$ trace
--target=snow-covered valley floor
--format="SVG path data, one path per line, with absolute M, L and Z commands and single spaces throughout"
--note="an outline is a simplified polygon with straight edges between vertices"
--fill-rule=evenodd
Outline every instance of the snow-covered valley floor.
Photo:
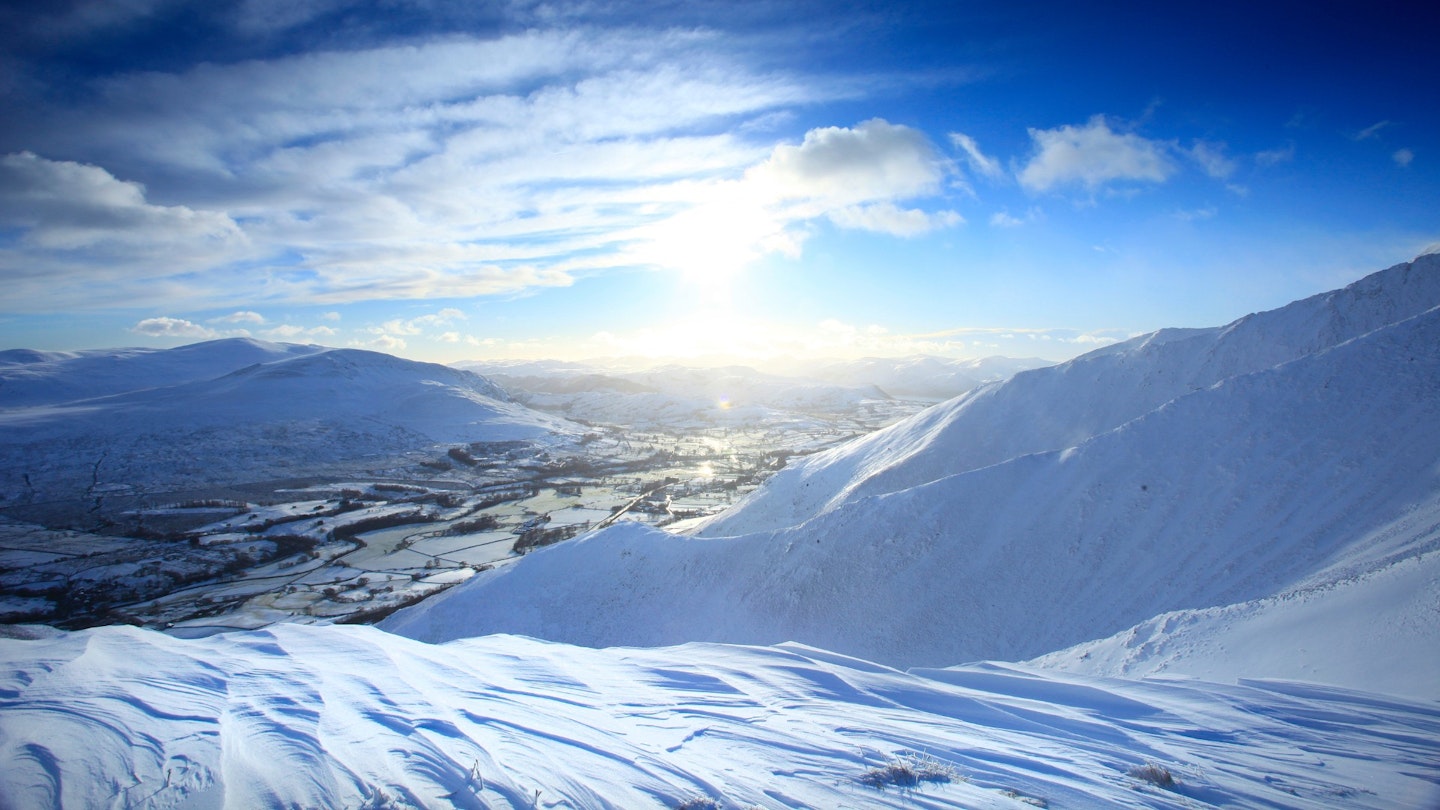
M 29 640 L 0 639 L 0 794 L 6 807 L 280 807 L 863 808 L 1185 807 L 1425 808 L 1440 800 L 1440 705 L 1292 682 L 1099 679 L 1001 663 L 903 672 L 797 645 L 592 649 L 497 635 L 431 646 L 370 628 L 281 625 L 266 630 L 182 641 L 153 631 L 113 627 Z M 871 787 L 867 782 L 904 778 L 905 768 L 924 780 L 910 787 Z

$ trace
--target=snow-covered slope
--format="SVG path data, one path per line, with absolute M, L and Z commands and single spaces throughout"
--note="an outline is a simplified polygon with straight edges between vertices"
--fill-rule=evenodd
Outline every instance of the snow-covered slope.
M 232 338 L 205 342 L 169 349 L 128 348 L 91 350 L 76 352 L 40 352 L 22 349 L 0 351 L 0 407 L 7 408 L 56 403 L 210 379 L 251 365 L 314 354 L 325 350 L 322 346 L 275 343 L 245 338 Z
M 675 648 L 594 650 L 501 636 L 430 646 L 366 628 L 290 626 L 190 640 L 120 626 L 32 640 L 0 640 L 0 802 L 17 807 L 704 808 L 888 807 L 977 808 L 1386 808 L 1434 806 L 1440 775 L 1440 709 L 1430 704 L 1280 681 L 1224 686 L 1200 682 L 1102 680 L 995 663 L 907 674 L 801 646 L 754 648 L 693 644 Z M 905 764 L 931 780 L 882 790 L 865 782 L 902 777 Z
M 578 431 L 578 427 L 511 402 L 502 390 L 478 375 L 435 364 L 419 363 L 369 351 L 335 349 L 295 353 L 207 378 L 63 403 L 0 408 L 0 484 L 8 499 L 64 497 L 99 483 L 136 486 L 221 482 L 258 474 L 264 478 L 304 474 L 324 465 L 422 450 L 436 443 L 522 439 Z M 197 346 L 196 353 L 217 350 L 216 368 L 224 368 L 237 357 L 232 341 Z M 147 383 L 162 375 L 158 372 L 139 379 Z
M 732 535 L 792 526 L 857 497 L 892 492 L 1032 453 L 1068 448 L 1152 411 L 1174 399 L 1230 378 L 1266 369 L 1322 350 L 1440 305 L 1440 254 L 1429 254 L 1369 276 L 1345 288 L 1299 301 L 1278 310 L 1247 316 L 1224 327 L 1185 330 L 1167 329 L 1089 353 L 1061 365 L 1019 373 L 1005 382 L 977 390 L 847 446 L 802 461 L 781 472 L 746 502 L 722 514 L 702 532 L 708 536 Z
M 1440 554 L 1432 551 L 1349 576 L 1332 576 L 1333 571 L 1311 578 L 1313 583 L 1261 599 L 1219 607 L 1165 613 L 1111 637 L 1084 643 L 1037 658 L 1033 665 L 1076 673 L 1135 678 L 1158 675 L 1187 676 L 1227 683 L 1259 673 L 1275 678 L 1358 685 L 1377 692 L 1431 696 L 1440 690 Z M 1432 513 L 1422 518 L 1434 523 L 1438 517 Z
M 897 665 L 939 665 L 987 658 L 1022 659 L 1113 633 L 1167 611 L 1218 606 L 1271 596 L 1329 569 L 1337 577 L 1374 570 L 1438 546 L 1440 484 L 1440 310 L 1423 307 L 1423 296 L 1440 303 L 1435 262 L 1423 260 L 1382 273 L 1346 290 L 1217 330 L 1152 338 L 1053 370 L 1035 371 L 814 460 L 804 468 L 815 482 L 857 482 L 842 493 L 810 498 L 823 507 L 792 526 L 727 538 L 677 537 L 636 527 L 619 527 L 533 556 L 389 619 L 387 628 L 429 640 L 511 631 L 582 644 L 665 644 L 693 639 L 767 644 L 789 639 Z M 1051 440 L 1083 423 L 1120 422 L 1064 448 L 1025 452 L 981 466 L 962 461 L 954 475 L 944 471 L 970 447 L 993 453 L 1006 441 L 961 431 L 967 402 L 1007 399 L 1015 386 L 1034 397 L 1030 410 Z M 741 509 L 754 510 L 806 494 L 793 476 Z M 1134 418 L 1122 421 L 1125 379 L 1142 402 L 1175 393 Z M 794 502 L 782 502 L 783 521 L 762 514 L 757 525 L 795 524 Z M 1043 421 L 1069 401 L 1077 412 Z M 1033 446 L 1041 440 L 1009 438 L 1010 445 Z M 1194 379 L 1222 378 L 1197 390 Z

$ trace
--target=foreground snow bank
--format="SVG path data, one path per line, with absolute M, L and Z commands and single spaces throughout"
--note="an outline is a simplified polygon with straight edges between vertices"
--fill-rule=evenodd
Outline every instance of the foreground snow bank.
M 1423 807 L 1440 799 L 1440 706 L 1286 681 L 1223 686 L 1197 681 L 1120 681 L 1046 672 L 1017 665 L 985 664 L 908 674 L 801 646 L 745 647 L 699 644 L 657 649 L 585 649 L 505 635 L 433 646 L 362 627 L 281 626 L 190 641 L 121 626 L 26 640 L 0 638 L 0 795 L 9 807 L 132 807 L 673 807 L 707 797 L 724 807 L 968 807 Z M 909 751 L 933 765 L 937 780 L 908 793 L 864 786 Z M 1152 776 L 1167 773 L 1177 782 L 1163 790 Z

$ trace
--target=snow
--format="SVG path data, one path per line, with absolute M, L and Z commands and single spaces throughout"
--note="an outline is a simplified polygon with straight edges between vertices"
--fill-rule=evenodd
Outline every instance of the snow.
M 158 352 L 85 353 L 76 359 L 26 365 L 22 369 L 50 368 L 48 390 L 76 388 L 89 372 L 66 364 L 84 362 L 129 367 L 144 362 L 129 391 L 69 401 L 28 404 L 42 398 L 19 381 L 6 379 L 0 395 L 0 492 L 9 500 L 42 500 L 99 492 L 116 481 L 139 487 L 189 486 L 310 474 L 344 464 L 364 467 L 442 443 L 528 439 L 582 434 L 582 427 L 511 402 L 503 390 L 478 375 L 435 364 L 413 362 L 374 352 L 226 340 Z M 87 393 L 113 389 L 119 382 L 100 376 Z M 212 375 L 192 379 L 204 358 L 211 358 Z M 279 358 L 230 370 L 237 362 L 257 356 Z M 156 387 L 145 387 L 163 378 L 172 382 Z
M 1068 448 L 1146 414 L 1179 397 L 1243 374 L 1262 371 L 1334 346 L 1440 305 L 1440 255 L 1426 255 L 1367 277 L 1343 289 L 1309 298 L 1270 312 L 1247 316 L 1225 327 L 1205 329 L 1167 329 L 1095 351 L 1058 366 L 1022 372 L 1004 382 L 981 388 L 842 448 L 804 460 L 777 475 L 746 504 L 717 518 L 704 533 L 711 537 L 791 527 L 857 497 L 898 491 L 949 475 L 1000 463 L 1026 454 Z
M 1261 345 L 1251 350 L 1214 337 L 1242 327 L 1138 340 L 1130 350 L 1106 350 L 1143 389 L 1146 380 L 1171 377 L 1179 348 L 1188 344 L 1213 385 L 1165 384 L 1182 392 L 1071 447 L 1030 452 L 947 475 L 964 441 L 1003 442 L 960 429 L 968 412 L 965 399 L 799 464 L 798 475 L 779 475 L 693 538 L 635 526 L 620 526 L 535 554 L 389 618 L 384 628 L 430 642 L 490 633 L 515 633 L 588 646 L 672 644 L 697 640 L 750 644 L 795 641 L 896 666 L 936 666 L 983 659 L 1021 660 L 1115 633 L 1165 612 L 1222 606 L 1276 595 L 1328 571 L 1329 581 L 1378 569 L 1440 546 L 1440 309 L 1423 309 L 1411 300 L 1418 284 L 1401 285 L 1406 307 L 1383 306 L 1379 292 L 1333 310 L 1346 329 L 1326 328 L 1305 306 L 1245 320 Z M 1118 413 L 1128 392 L 1088 363 L 1024 373 L 980 396 L 991 402 L 1009 399 L 1006 389 L 1055 393 L 1035 400 L 1016 422 L 1076 405 L 1078 413 Z M 1310 345 L 1314 342 L 1276 334 L 1286 324 L 1339 339 L 1272 366 L 1276 344 Z M 1425 632 L 1397 630 L 1396 644 L 1408 665 L 1423 669 L 1435 660 Z M 1359 679 L 1346 685 L 1364 689 L 1383 664 L 1372 658 L 1329 670 Z M 792 526 L 790 496 L 826 506 Z M 1403 314 L 1421 312 L 1375 328 L 1364 310 Z M 840 494 L 807 495 L 803 487 L 843 481 Z M 1227 377 L 1213 358 L 1221 353 L 1240 371 Z M 731 526 L 782 526 L 713 537 Z M 1440 699 L 1440 682 L 1420 691 L 1414 697 Z M 1314 659 L 1345 656 L 1339 648 L 1314 652 Z M 1104 396 L 1066 381 L 1084 378 Z
M 500 635 L 430 646 L 366 627 L 283 626 L 188 641 L 134 628 L 112 627 L 28 640 L 0 639 L 0 758 L 0 795 L 22 807 L 562 807 L 671 808 L 706 797 L 725 807 L 1225 807 L 1361 808 L 1422 807 L 1440 797 L 1440 708 L 1432 704 L 1280 681 L 1224 686 L 1196 681 L 1098 679 L 1007 663 L 905 673 L 799 645 L 752 647 L 694 644 L 668 648 L 595 650 Z M 906 755 L 925 757 L 954 773 L 952 780 L 903 790 L 865 787 L 864 774 Z M 1147 763 L 1170 772 L 1178 784 L 1165 790 L 1129 774 Z
M 284 625 L 191 638 L 120 626 L 72 632 L 0 626 L 0 803 L 23 807 L 675 807 L 708 799 L 723 807 L 1076 807 L 1415 808 L 1440 806 L 1440 368 L 1440 256 L 1426 255 L 1335 291 L 1214 329 L 1165 330 L 980 388 L 867 437 L 787 466 L 737 507 L 681 536 L 626 522 L 484 572 L 373 627 Z M 235 419 L 245 397 L 294 421 L 298 389 L 359 420 L 377 412 L 410 441 L 403 414 L 422 411 L 426 422 L 468 432 L 513 417 L 515 429 L 553 430 L 565 425 L 516 410 L 479 377 L 351 352 L 316 352 L 158 389 L 30 408 L 30 427 L 63 410 L 110 421 L 117 437 L 158 414 L 188 424 L 165 400 L 205 401 Z M 866 787 L 880 769 L 905 762 L 928 764 L 942 778 L 906 789 Z M 87 355 L 0 355 L 13 367 L 69 362 Z
M 1071 672 L 1121 677 L 1188 676 L 1219 682 L 1239 681 L 1260 672 L 1269 677 L 1362 687 L 1369 691 L 1405 695 L 1435 695 L 1440 677 L 1440 552 L 1432 551 L 1353 577 L 1319 583 L 1250 602 L 1163 614 L 1108 638 L 1088 642 L 1037 658 L 1032 665 Z
M 7 407 L 51 404 L 209 379 L 256 364 L 313 354 L 324 350 L 321 346 L 274 343 L 245 338 L 231 338 L 166 349 L 131 348 L 72 352 L 43 352 L 21 349 L 0 352 L 0 401 Z

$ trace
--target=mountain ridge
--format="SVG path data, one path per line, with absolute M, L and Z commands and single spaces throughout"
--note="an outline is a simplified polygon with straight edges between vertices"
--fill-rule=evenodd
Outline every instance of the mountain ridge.
M 1438 542 L 1432 529 L 1396 524 L 1406 513 L 1440 510 L 1440 485 L 1434 465 L 1440 444 L 1440 308 L 1433 308 L 1278 364 L 1229 376 L 1184 394 L 1068 447 L 1046 449 L 876 492 L 851 492 L 797 523 L 730 535 L 708 532 L 689 538 L 621 526 L 533 556 L 507 571 L 489 574 L 388 620 L 386 628 L 431 641 L 492 632 L 513 632 L 586 645 L 651 645 L 693 640 L 762 644 L 793 640 L 896 666 L 942 666 L 968 660 L 1027 658 L 1116 632 L 1167 611 L 1202 608 L 1267 597 L 1343 563 L 1368 571 L 1414 555 Z M 876 433 L 820 459 L 863 471 Z M 924 433 L 945 426 L 945 405 L 887 431 Z

